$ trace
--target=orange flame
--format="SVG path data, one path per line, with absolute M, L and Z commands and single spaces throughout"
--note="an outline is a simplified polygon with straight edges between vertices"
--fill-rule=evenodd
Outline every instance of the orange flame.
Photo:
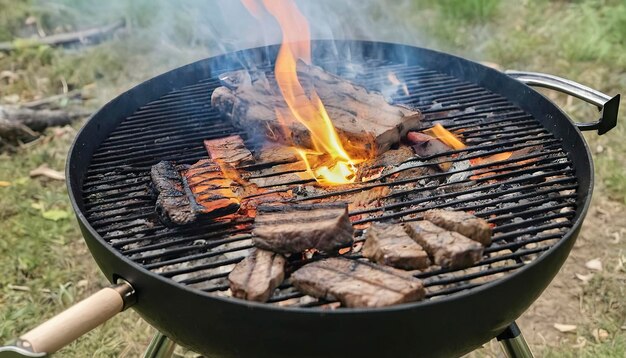
M 305 126 L 310 133 L 314 151 L 297 148 L 298 152 L 307 166 L 308 170 L 317 181 L 324 184 L 341 184 L 352 183 L 356 178 L 356 165 L 359 161 L 350 157 L 346 151 L 317 93 L 313 89 L 307 95 L 297 76 L 297 60 L 300 59 L 309 65 L 311 61 L 310 32 L 307 20 L 292 1 L 276 0 L 263 0 L 263 4 L 268 12 L 276 18 L 282 31 L 283 37 L 275 65 L 275 75 L 278 86 L 290 111 L 291 116 Z M 245 7 L 257 13 L 256 3 L 249 0 L 243 0 Z M 330 158 L 330 162 L 320 166 L 321 157 Z M 285 123 L 284 113 L 278 115 L 280 123 Z M 309 156 L 320 157 L 314 160 Z M 299 41 L 296 36 L 301 37 Z
M 429 135 L 438 139 L 450 147 L 454 149 L 459 150 L 466 148 L 466 145 L 458 139 L 458 137 L 444 128 L 441 124 L 437 123 L 433 127 L 426 130 L 424 132 Z
M 441 124 L 438 123 L 423 132 L 441 141 L 453 149 L 460 150 L 467 147 L 456 135 L 444 128 Z M 493 163 L 506 160 L 512 156 L 513 152 L 503 152 L 501 153 L 497 153 L 486 157 L 470 159 L 470 163 L 475 166 L 477 165 Z

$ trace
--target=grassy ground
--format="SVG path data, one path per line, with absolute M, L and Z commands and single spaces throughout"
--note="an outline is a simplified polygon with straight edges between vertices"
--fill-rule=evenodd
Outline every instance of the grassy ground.
M 194 1 L 177 4 L 166 1 L 115 1 L 109 2 L 66 0 L 47 2 L 0 0 L 0 42 L 42 31 L 47 33 L 100 24 L 122 17 L 126 19 L 131 30 L 99 45 L 76 49 L 60 49 L 48 47 L 23 48 L 0 56 L 0 85 L 0 104 L 22 102 L 79 88 L 90 99 L 80 105 L 95 108 L 130 86 L 167 69 L 208 55 L 220 47 L 210 40 L 217 24 L 206 24 L 200 14 L 207 10 L 205 1 Z M 397 8 L 410 25 L 418 29 L 418 44 L 437 48 L 476 60 L 495 63 L 503 68 L 542 71 L 574 79 L 610 94 L 618 93 L 626 88 L 626 4 L 619 0 L 556 1 L 470 0 L 416 0 Z M 30 177 L 28 172 L 44 163 L 57 170 L 63 170 L 67 149 L 80 123 L 72 127 L 49 130 L 42 139 L 0 156 L 0 323 L 0 344 L 7 342 L 45 318 L 77 301 L 105 284 L 83 242 L 68 202 L 64 182 Z M 594 205 L 570 259 L 553 284 L 520 321 L 536 353 L 550 357 L 626 357 L 626 306 L 623 298 L 626 285 L 626 223 L 623 217 L 626 200 L 626 111 L 622 110 L 619 127 L 606 136 L 586 135 L 594 153 L 597 177 Z M 139 356 L 153 330 L 132 312 L 126 312 L 66 348 L 61 357 L 103 356 Z M 547 94 L 577 118 L 590 121 L 598 116 L 595 109 L 559 95 Z M 583 264 L 594 257 L 603 261 L 603 271 L 591 271 Z M 499 351 L 495 344 L 491 343 L 474 355 L 497 356 Z M 553 328 L 554 323 L 577 325 L 573 332 L 562 333 Z M 576 278 L 576 274 L 591 278 L 587 281 Z M 74 106 L 63 102 L 60 106 Z

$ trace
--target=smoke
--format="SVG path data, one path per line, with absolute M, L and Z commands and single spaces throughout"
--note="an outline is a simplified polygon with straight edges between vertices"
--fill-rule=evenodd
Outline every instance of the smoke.
M 361 40 L 368 40 L 403 43 L 415 45 L 419 43 L 419 35 L 416 27 L 409 25 L 406 13 L 413 11 L 411 1 L 401 0 L 384 1 L 376 0 L 318 0 L 314 1 L 296 0 L 296 4 L 308 20 L 312 39 Z M 253 16 L 239 1 L 227 0 L 214 0 L 217 10 L 207 15 L 207 22 L 221 25 L 214 27 L 215 31 L 212 37 L 221 43 L 220 50 L 227 52 L 234 50 L 276 44 L 280 43 L 282 37 L 276 21 L 266 12 L 258 16 Z M 293 35 L 295 39 L 300 40 L 297 33 Z

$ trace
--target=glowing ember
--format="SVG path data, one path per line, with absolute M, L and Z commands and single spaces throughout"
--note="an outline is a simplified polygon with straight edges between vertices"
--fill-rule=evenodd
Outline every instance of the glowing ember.
M 458 137 L 444 128 L 441 124 L 437 123 L 431 128 L 424 131 L 427 134 L 438 139 L 450 147 L 454 149 L 459 150 L 466 148 L 466 145 L 458 139 Z
M 307 128 L 311 135 L 313 150 L 295 148 L 306 164 L 308 171 L 318 182 L 329 185 L 350 183 L 355 182 L 358 160 L 350 157 L 346 151 L 320 99 L 314 89 L 307 94 L 297 77 L 296 66 L 298 58 L 308 64 L 311 62 L 310 33 L 307 21 L 293 2 L 280 0 L 263 0 L 263 4 L 269 13 L 275 17 L 281 28 L 283 36 L 282 43 L 275 63 L 275 75 L 278 86 L 291 113 L 289 116 L 300 122 Z M 248 0 L 244 0 L 244 4 L 253 14 L 258 15 L 258 9 L 255 2 Z M 283 112 L 277 116 L 281 124 L 288 120 Z M 304 40 L 296 41 L 296 35 Z
M 437 123 L 431 128 L 424 131 L 427 134 L 441 141 L 453 149 L 460 150 L 467 147 L 456 135 L 444 128 L 441 124 Z M 486 157 L 470 159 L 470 163 L 473 165 L 488 164 L 506 160 L 512 156 L 512 152 L 504 152 L 500 153 L 497 153 Z

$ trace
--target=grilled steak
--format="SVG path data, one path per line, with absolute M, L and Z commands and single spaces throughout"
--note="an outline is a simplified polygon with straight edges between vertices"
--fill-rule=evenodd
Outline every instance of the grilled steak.
M 274 206 L 264 205 L 258 207 L 253 231 L 254 237 L 253 239 L 257 247 L 281 253 L 298 253 L 308 249 L 314 248 L 321 251 L 330 252 L 342 247 L 348 246 L 352 243 L 353 235 L 353 228 L 348 217 L 347 204 L 343 203 L 331 203 L 327 204 Z
M 491 244 L 492 229 L 487 221 L 465 212 L 436 209 L 425 211 L 424 218 L 438 226 L 448 230 L 454 231 L 459 233 L 486 246 Z
M 183 180 L 177 167 L 173 162 L 167 161 L 162 161 L 151 168 L 151 178 L 153 187 L 157 195 L 155 206 L 156 212 L 164 223 L 168 225 L 174 224 L 179 225 L 190 223 L 196 220 L 197 214 L 193 208 L 184 187 Z
M 211 159 L 224 162 L 236 167 L 243 165 L 253 164 L 254 160 L 250 151 L 246 147 L 241 137 L 236 135 L 216 139 L 206 140 L 204 142 L 205 147 L 207 150 Z
M 304 293 L 312 296 L 329 300 L 337 299 L 346 307 L 379 307 L 420 300 L 424 298 L 425 292 L 422 282 L 403 271 L 371 263 L 341 258 L 330 258 L 308 264 L 295 271 L 291 276 L 291 280 L 295 287 Z
M 253 301 L 266 302 L 276 288 L 284 280 L 284 274 L 285 258 L 281 255 L 266 250 L 256 249 L 248 256 L 243 260 L 237 264 L 228 277 L 232 294 L 236 297 Z
M 341 137 L 345 139 L 346 150 L 361 157 L 366 153 L 371 157 L 384 152 L 397 143 L 408 130 L 419 128 L 421 116 L 418 112 L 389 104 L 382 95 L 367 90 L 348 81 L 325 71 L 320 68 L 298 63 L 298 77 L 307 89 L 312 90 L 312 85 L 325 107 L 328 114 Z M 247 80 L 219 87 L 212 92 L 211 102 L 213 107 L 217 109 L 238 127 L 247 131 L 250 136 L 257 137 L 261 136 L 290 145 L 312 148 L 310 133 L 303 124 L 293 118 L 274 80 L 269 80 L 264 76 L 248 76 Z M 236 78 L 247 77 L 240 70 L 226 75 L 223 78 Z
M 182 172 L 184 181 L 189 189 L 189 192 L 194 199 L 195 209 L 206 217 L 218 217 L 236 212 L 239 208 L 240 201 L 237 195 L 233 192 L 233 187 L 239 186 L 233 180 L 226 178 L 219 165 L 210 160 L 201 160 Z
M 401 225 L 397 224 L 386 225 L 382 224 L 374 224 L 367 230 L 366 239 L 362 251 L 363 255 L 373 261 L 382 264 L 408 270 L 419 269 L 424 269 L 430 265 L 430 260 L 427 254 L 422 247 L 409 237 Z
M 483 251 L 483 246 L 479 243 L 468 238 L 456 232 L 448 231 L 428 221 L 405 222 L 405 228 L 408 234 L 427 251 L 435 264 L 445 268 L 451 268 L 456 269 L 470 267 L 481 259 Z
M 172 162 L 162 161 L 151 168 L 152 185 L 157 195 L 156 204 L 156 212 L 166 225 L 182 225 L 194 222 L 200 217 L 207 218 L 213 218 L 233 213 L 239 209 L 239 199 L 232 189 L 236 184 L 232 180 L 225 178 L 218 165 L 209 160 L 202 160 L 188 167 L 178 166 Z

